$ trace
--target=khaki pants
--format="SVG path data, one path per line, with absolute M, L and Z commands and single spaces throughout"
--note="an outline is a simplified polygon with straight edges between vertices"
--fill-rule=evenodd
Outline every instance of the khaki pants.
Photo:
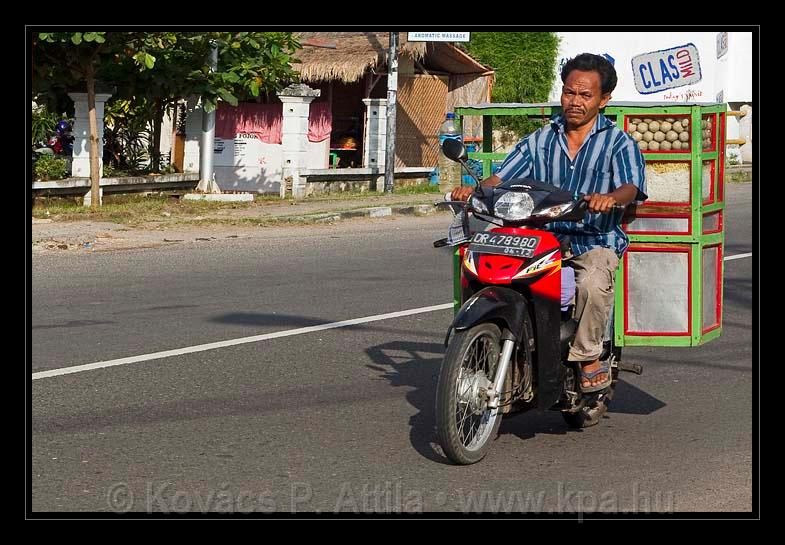
M 567 264 L 574 268 L 577 290 L 574 317 L 579 323 L 568 357 L 569 361 L 595 361 L 601 354 L 604 334 L 607 327 L 614 298 L 615 272 L 620 261 L 614 250 L 607 248 L 595 248 L 576 257 L 569 258 Z

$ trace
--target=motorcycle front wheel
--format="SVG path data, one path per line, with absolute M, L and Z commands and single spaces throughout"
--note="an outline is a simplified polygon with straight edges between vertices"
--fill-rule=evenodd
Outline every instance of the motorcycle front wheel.
M 437 388 L 436 403 L 436 421 L 438 440 L 445 454 L 452 462 L 463 465 L 476 463 L 486 455 L 492 441 L 496 437 L 502 416 L 498 409 L 488 409 L 486 393 L 492 386 L 499 358 L 501 343 L 501 330 L 493 323 L 483 323 L 464 331 L 456 332 L 450 342 L 441 367 Z

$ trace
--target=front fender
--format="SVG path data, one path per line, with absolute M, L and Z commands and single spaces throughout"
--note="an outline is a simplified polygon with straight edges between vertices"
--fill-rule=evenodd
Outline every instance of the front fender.
M 517 343 L 522 341 L 525 326 L 528 338 L 536 340 L 535 371 L 537 378 L 537 405 L 540 410 L 548 409 L 557 402 L 561 393 L 565 369 L 561 361 L 560 352 L 560 316 L 559 301 L 535 295 L 531 304 L 519 293 L 509 288 L 498 286 L 489 286 L 476 293 L 461 307 L 449 329 L 445 341 L 447 347 L 452 329 L 461 331 L 483 322 L 502 322 L 511 333 Z M 534 323 L 529 321 L 530 309 L 534 317 Z
M 509 288 L 498 286 L 490 286 L 481 290 L 468 299 L 457 313 L 451 325 L 445 340 L 446 347 L 450 334 L 453 329 L 457 331 L 468 329 L 480 323 L 492 321 L 501 321 L 514 336 L 516 341 L 521 340 L 524 318 L 527 314 L 527 301 L 521 294 Z

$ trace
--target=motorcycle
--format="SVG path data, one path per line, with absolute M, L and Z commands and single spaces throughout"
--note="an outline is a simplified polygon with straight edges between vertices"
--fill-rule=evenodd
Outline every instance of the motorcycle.
M 612 380 L 609 386 L 599 391 L 584 394 L 580 387 L 580 364 L 566 360 L 577 328 L 572 306 L 561 307 L 563 244 L 544 226 L 553 221 L 582 221 L 589 205 L 582 195 L 561 190 L 553 185 L 526 179 L 511 180 L 494 187 L 482 187 L 478 178 L 467 166 L 468 155 L 462 143 L 448 139 L 443 143 L 442 152 L 452 160 L 460 162 L 477 183 L 476 189 L 466 202 L 447 200 L 436 205 L 450 207 L 455 215 L 448 237 L 434 242 L 435 247 L 458 246 L 461 303 L 445 339 L 446 353 L 440 369 L 436 398 L 436 420 L 438 440 L 446 456 L 456 464 L 475 464 L 486 455 L 498 431 L 503 415 L 532 409 L 560 411 L 567 425 L 576 429 L 596 425 L 606 412 L 614 392 L 620 370 L 642 374 L 641 365 L 621 362 L 621 348 L 614 345 L 611 323 L 606 331 L 601 360 L 611 369 Z M 477 228 L 478 220 L 487 224 L 485 230 Z
M 47 140 L 43 141 L 37 142 L 32 151 L 33 167 L 38 159 L 44 156 L 56 156 L 65 158 L 69 163 L 72 159 L 74 138 L 71 125 L 67 120 L 62 120 L 56 124 L 56 134 Z

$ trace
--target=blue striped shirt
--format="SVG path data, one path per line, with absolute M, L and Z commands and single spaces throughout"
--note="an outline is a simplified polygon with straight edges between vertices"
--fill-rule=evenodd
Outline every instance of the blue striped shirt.
M 569 157 L 564 116 L 555 115 L 549 124 L 522 139 L 504 161 L 499 170 L 495 173 L 503 182 L 518 178 L 527 178 L 552 184 L 563 190 L 580 193 L 610 193 L 625 183 L 632 183 L 642 192 L 646 192 L 644 158 L 636 142 L 621 129 L 600 113 L 592 130 L 572 161 Z M 619 210 L 605 214 L 587 213 L 583 222 L 552 222 L 548 228 L 556 234 L 570 236 L 572 253 L 576 256 L 597 247 L 613 248 L 620 258 L 630 243 L 621 226 L 623 211 Z

